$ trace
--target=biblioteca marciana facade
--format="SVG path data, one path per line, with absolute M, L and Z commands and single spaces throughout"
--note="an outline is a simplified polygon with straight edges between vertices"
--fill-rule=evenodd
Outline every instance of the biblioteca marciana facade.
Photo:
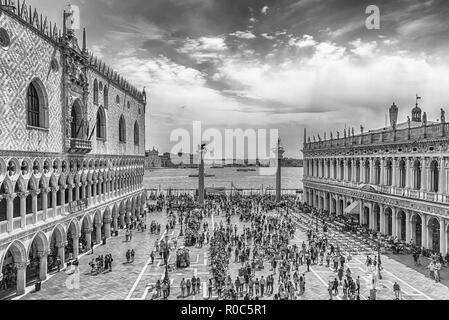
M 407 121 L 403 123 L 397 124 L 398 108 L 394 103 L 389 109 L 390 119 L 390 127 L 363 133 L 363 126 L 359 135 L 354 135 L 354 131 L 344 132 L 343 137 L 318 138 L 311 141 L 310 137 L 304 141 L 304 193 L 306 202 L 319 209 L 323 209 L 338 215 L 344 214 L 351 215 L 355 220 L 373 230 L 396 237 L 401 240 L 414 243 L 419 246 L 446 254 L 448 248 L 449 204 L 448 187 L 449 159 L 449 123 L 445 122 L 444 110 L 441 108 L 441 119 L 436 122 L 427 121 L 426 113 L 421 110 L 417 103 Z
M 81 49 L 75 35 L 69 13 L 64 12 L 64 23 L 62 31 L 25 4 L 9 0 L 0 0 L 0 230 L 0 269 L 3 277 L 8 277 L 7 286 L 0 291 L 13 290 L 20 294 L 24 293 L 27 285 L 37 279 L 44 280 L 55 268 L 57 259 L 64 264 L 90 249 L 92 244 L 98 244 L 143 212 L 146 199 L 143 183 L 145 152 L 145 119 L 146 91 L 139 91 L 104 63 L 90 54 L 86 47 L 86 34 L 84 30 Z

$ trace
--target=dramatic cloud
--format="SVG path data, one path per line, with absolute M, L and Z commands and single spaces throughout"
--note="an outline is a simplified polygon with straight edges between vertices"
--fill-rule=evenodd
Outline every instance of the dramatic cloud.
M 363 1 L 285 0 L 267 0 L 262 2 L 251 0 L 100 0 L 94 1 L 74 0 L 72 4 L 80 6 L 82 18 L 81 24 L 87 28 L 89 49 L 140 88 L 146 87 L 149 103 L 147 107 L 147 147 L 158 146 L 160 151 L 169 151 L 172 145 L 169 140 L 171 130 L 178 128 L 191 129 L 193 120 L 202 120 L 203 127 L 226 128 L 279 128 L 288 156 L 300 156 L 299 144 L 302 140 L 303 127 L 315 135 L 350 127 L 359 128 L 362 123 L 367 130 L 383 127 L 385 121 L 385 114 L 393 101 L 399 106 L 399 119 L 403 122 L 413 106 L 415 94 L 422 96 L 421 107 L 427 112 L 429 120 L 437 119 L 440 108 L 448 106 L 449 97 L 449 44 L 446 39 L 449 33 L 447 0 L 420 0 L 376 1 L 381 13 L 379 30 L 368 30 L 365 26 L 367 4 Z M 28 0 L 30 4 L 60 24 L 64 3 L 56 0 Z

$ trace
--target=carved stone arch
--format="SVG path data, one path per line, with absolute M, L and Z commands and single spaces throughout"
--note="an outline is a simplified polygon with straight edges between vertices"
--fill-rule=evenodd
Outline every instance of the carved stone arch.
M 39 184 L 38 185 L 39 189 L 46 188 L 50 187 L 49 186 L 49 178 L 48 178 L 44 175 L 43 174 L 39 180 Z
M 2 185 L 4 189 L 6 194 L 12 194 L 14 189 L 13 186 L 13 184 L 10 179 L 9 176 L 6 176 L 4 180 L 3 180 L 1 185 Z
M 30 252 L 32 249 L 32 245 L 35 240 L 37 240 L 38 246 L 38 251 L 44 252 L 48 252 L 50 244 L 46 234 L 42 231 L 38 231 L 29 242 L 27 253 L 28 253 L 27 256 L 28 257 Z
M 84 170 L 81 174 L 79 180 L 80 178 L 80 182 L 84 184 L 85 182 L 86 184 L 87 179 L 87 175 L 85 171 Z
M 18 240 L 13 240 L 15 241 L 11 242 L 5 250 L 3 256 L 1 257 L 0 264 L 0 268 L 4 268 L 3 267 L 4 260 L 7 254 L 11 249 L 14 260 L 14 262 L 19 263 L 26 263 L 28 259 L 27 252 L 26 248 L 22 241 Z
M 80 226 L 80 222 L 77 218 L 73 218 L 68 224 L 67 230 L 67 234 L 70 232 L 72 224 L 74 226 L 75 234 L 72 233 L 72 238 L 78 238 L 81 234 Z
M 16 191 L 14 192 L 25 192 L 27 189 L 27 185 L 25 179 L 20 175 L 15 184 L 14 190 Z
M 93 224 L 92 220 L 91 215 L 86 213 L 81 220 L 81 227 L 84 227 L 85 222 L 87 224 L 87 229 L 92 229 L 93 225 Z
M 58 183 L 57 179 L 54 174 L 52 174 L 49 180 L 49 184 L 51 187 L 55 187 L 59 184 Z
M 58 224 L 52 229 L 51 236 L 50 240 L 51 239 L 53 238 L 53 235 L 56 235 L 56 241 L 65 243 L 67 241 L 67 237 L 65 228 L 60 224 Z
M 109 206 L 106 206 L 106 207 L 103 212 L 103 221 L 108 220 L 112 218 L 112 215 L 111 210 Z
M 58 180 L 58 184 L 61 186 L 66 186 L 67 184 L 67 176 L 65 174 L 61 174 Z

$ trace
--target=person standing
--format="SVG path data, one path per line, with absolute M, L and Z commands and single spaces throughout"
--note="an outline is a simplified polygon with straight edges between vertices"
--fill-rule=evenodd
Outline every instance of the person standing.
M 333 285 L 331 280 L 330 279 L 328 284 L 328 288 L 329 298 L 330 296 L 329 300 L 333 300 Z
M 188 296 L 190 296 L 191 287 L 191 283 L 190 279 L 187 279 L 186 283 L 187 295 Z
M 184 278 L 182 278 L 180 285 L 181 289 L 182 297 L 186 297 L 185 296 L 186 283 Z
M 199 295 L 200 293 L 201 281 L 199 277 L 197 277 L 196 280 L 197 291 L 196 291 Z
M 264 291 L 266 282 L 263 275 L 261 276 L 260 285 L 260 289 L 261 295 L 263 298 L 264 294 Z
M 194 275 L 191 280 L 192 290 L 192 294 L 195 295 L 196 295 L 196 279 Z
M 209 279 L 208 288 L 208 298 L 210 299 L 212 296 L 212 290 L 213 288 L 212 279 Z

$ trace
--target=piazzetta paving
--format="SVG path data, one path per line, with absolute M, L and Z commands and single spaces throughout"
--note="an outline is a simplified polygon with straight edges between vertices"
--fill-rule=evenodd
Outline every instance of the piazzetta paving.
M 73 273 L 72 267 L 55 273 L 42 283 L 42 289 L 38 292 L 31 292 L 18 298 L 23 299 L 131 299 L 140 300 L 163 299 L 163 293 L 157 298 L 155 284 L 165 278 L 165 268 L 163 259 L 156 253 L 152 264 L 150 255 L 157 241 L 164 241 L 166 233 L 171 241 L 176 238 L 178 246 L 184 242 L 184 237 L 180 236 L 180 225 L 177 218 L 173 229 L 164 230 L 168 220 L 167 209 L 166 211 L 149 213 L 144 220 L 148 226 L 146 231 L 131 230 L 133 239 L 126 241 L 125 232 L 121 231 L 118 237 L 109 238 L 107 243 L 94 248 L 94 254 L 87 253 L 79 259 L 79 271 Z M 401 287 L 401 299 L 413 300 L 418 299 L 425 300 L 449 298 L 449 290 L 446 285 L 436 282 L 423 274 L 427 272 L 424 265 L 418 271 L 410 268 L 386 255 L 381 255 L 382 267 L 382 279 L 377 282 L 377 299 L 394 299 L 393 285 L 396 281 Z M 218 291 L 214 284 L 210 297 L 208 283 L 212 278 L 209 245 L 205 244 L 201 247 L 196 246 L 190 247 L 190 266 L 186 268 L 175 268 L 176 251 L 170 251 L 169 262 L 170 293 L 168 299 L 194 300 L 203 299 L 219 299 Z M 303 300 L 316 300 L 329 299 L 328 286 L 329 281 L 339 277 L 331 267 L 326 267 L 326 261 L 321 265 L 318 257 L 316 265 L 312 263 L 307 272 L 307 261 L 302 265 L 298 264 L 298 273 L 305 278 L 304 293 L 299 286 L 293 295 L 294 299 Z M 352 253 L 352 260 L 345 262 L 345 270 L 349 268 L 354 279 L 360 278 L 360 299 L 369 299 L 372 286 L 372 276 L 366 265 L 366 254 L 376 255 L 366 250 L 362 253 Z M 299 210 L 289 209 L 289 216 L 299 217 L 294 224 L 294 234 L 288 245 L 301 247 L 304 242 L 308 247 L 307 230 L 315 230 L 315 222 Z M 270 275 L 274 275 L 274 287 L 273 293 L 265 291 L 263 297 L 259 289 L 259 299 L 274 299 L 279 292 L 279 286 L 285 284 L 284 279 L 279 284 L 279 275 L 283 272 L 281 267 L 282 257 L 279 257 L 276 271 L 272 270 L 271 260 L 263 259 L 263 269 L 255 270 L 253 279 L 267 279 Z M 114 260 L 111 272 L 93 273 L 89 263 L 92 258 L 111 253 Z M 212 226 L 218 227 L 227 225 L 227 215 L 217 214 L 219 210 L 211 210 L 210 216 L 206 215 L 202 222 L 209 224 L 208 231 L 212 235 Z M 193 277 L 200 278 L 200 290 L 183 297 L 180 285 L 183 278 L 187 280 Z M 243 263 L 236 261 L 233 249 L 229 259 L 229 268 L 227 273 L 234 282 Z M 237 226 L 237 233 L 243 233 L 243 228 L 251 227 L 251 222 L 241 222 L 241 214 L 233 214 L 228 216 L 233 227 Z M 288 217 L 285 208 L 278 211 L 266 210 L 267 217 L 275 217 L 281 215 Z M 162 226 L 160 234 L 152 234 L 149 227 L 153 221 Z M 134 249 L 135 257 L 133 262 L 127 264 L 126 253 L 128 249 Z M 337 294 L 332 297 L 337 300 L 348 299 L 343 293 L 343 287 L 339 285 Z M 329 238 L 346 237 L 345 233 L 328 230 Z M 445 266 L 441 276 L 442 280 L 447 280 L 448 273 Z M 247 289 L 245 284 L 242 296 L 238 295 L 237 299 L 243 299 Z M 409 264 L 413 263 L 412 256 L 404 256 Z M 253 240 L 249 240 L 247 245 L 254 250 Z M 253 289 L 253 297 L 256 292 L 256 285 Z M 297 269 L 293 267 L 291 273 Z

